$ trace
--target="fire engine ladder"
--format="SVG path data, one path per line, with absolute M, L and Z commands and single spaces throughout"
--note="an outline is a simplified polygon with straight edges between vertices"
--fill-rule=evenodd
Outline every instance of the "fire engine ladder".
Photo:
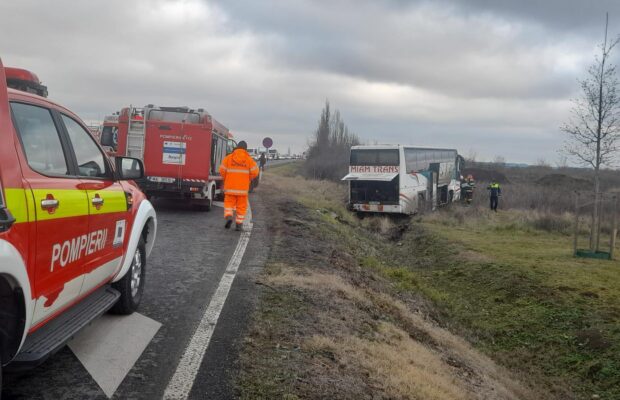
M 130 116 L 128 125 L 127 146 L 127 156 L 137 158 L 144 160 L 145 134 L 145 128 L 146 124 L 144 119 L 135 119 L 136 115 L 135 111 L 142 111 L 135 108 L 130 108 Z

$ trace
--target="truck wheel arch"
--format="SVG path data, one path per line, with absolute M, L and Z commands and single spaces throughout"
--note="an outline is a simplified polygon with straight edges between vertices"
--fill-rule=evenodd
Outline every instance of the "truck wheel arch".
M 3 364 L 8 363 L 18 352 L 26 336 L 31 319 L 34 304 L 31 300 L 31 289 L 24 261 L 16 248 L 6 241 L 0 239 L 0 308 L 2 312 L 0 318 L 3 328 L 0 332 L 0 359 Z
M 208 194 L 209 193 L 210 198 L 212 201 L 216 201 L 216 191 L 217 187 L 216 182 L 215 183 L 214 181 L 209 184 Z
M 116 282 L 123 278 L 131 266 L 132 256 L 135 252 L 141 238 L 145 239 L 146 245 L 146 253 L 147 259 L 153 248 L 156 239 L 157 221 L 155 211 L 151 203 L 147 199 L 140 202 L 138 211 L 136 212 L 126 251 L 120 268 L 116 275 L 112 281 Z

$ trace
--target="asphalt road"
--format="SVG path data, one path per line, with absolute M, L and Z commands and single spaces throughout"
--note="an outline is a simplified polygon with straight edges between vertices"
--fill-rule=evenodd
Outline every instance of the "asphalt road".
M 121 384 L 112 398 L 153 399 L 161 398 L 214 294 L 239 241 L 239 232 L 223 229 L 223 209 L 217 206 L 210 212 L 200 212 L 168 202 L 155 202 L 159 224 L 156 245 L 148 261 L 145 292 L 138 312 L 162 324 L 159 330 Z M 237 274 L 190 392 L 190 399 L 227 399 L 234 396 L 230 382 L 234 372 L 238 346 L 257 295 L 256 275 L 264 264 L 268 251 L 269 235 L 265 219 L 267 215 L 260 201 L 260 187 L 251 197 L 254 226 Z M 37 368 L 20 376 L 5 376 L 3 399 L 106 399 L 107 397 L 70 349 L 66 347 Z

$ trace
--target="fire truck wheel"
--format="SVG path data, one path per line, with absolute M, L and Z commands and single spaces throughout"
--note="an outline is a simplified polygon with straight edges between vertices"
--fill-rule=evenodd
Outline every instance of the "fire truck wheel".
M 139 306 L 144 289 L 146 268 L 146 258 L 145 243 L 143 238 L 141 238 L 133 258 L 131 266 L 129 270 L 121 280 L 113 283 L 113 287 L 121 293 L 119 300 L 110 311 L 115 314 L 129 315 L 133 313 Z
M 211 210 L 213 200 L 211 199 L 206 199 L 201 201 L 201 203 L 197 204 L 193 204 L 192 207 L 195 210 L 201 211 L 205 211 L 207 212 Z
M 206 199 L 205 203 L 202 207 L 203 211 L 210 211 L 212 207 L 213 199 L 212 197 L 208 199 Z

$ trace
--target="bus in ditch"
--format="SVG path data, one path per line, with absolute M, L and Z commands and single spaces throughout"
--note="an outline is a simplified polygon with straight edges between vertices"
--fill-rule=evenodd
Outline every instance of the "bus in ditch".
M 464 160 L 455 149 L 430 148 L 402 145 L 361 145 L 351 147 L 349 172 L 342 180 L 349 182 L 349 209 L 362 213 L 387 213 L 411 215 L 451 203 L 460 199 L 461 168 Z

